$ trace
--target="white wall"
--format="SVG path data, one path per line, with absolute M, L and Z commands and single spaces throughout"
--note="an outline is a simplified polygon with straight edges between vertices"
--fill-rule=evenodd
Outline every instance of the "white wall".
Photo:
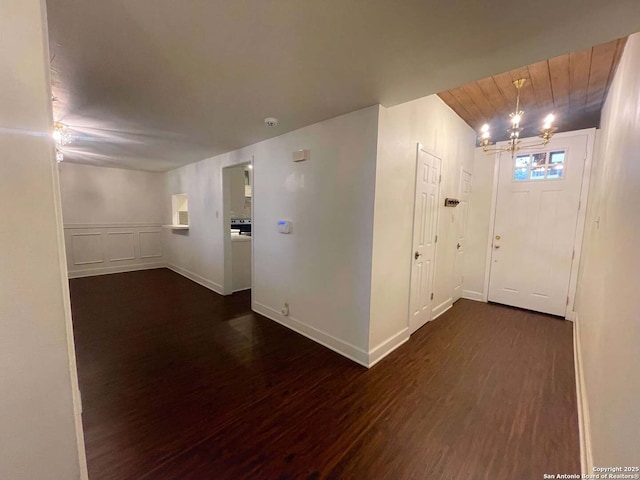
M 488 155 L 480 148 L 475 148 L 474 153 L 473 171 L 474 177 L 474 183 L 470 199 L 470 207 L 467 228 L 467 239 L 465 256 L 463 297 L 482 301 L 485 287 L 485 277 L 488 239 L 490 226 L 491 202 L 492 198 L 495 166 L 495 155 Z
M 224 275 L 221 167 L 253 160 L 253 200 L 254 204 L 253 235 L 254 273 L 253 309 L 321 342 L 361 363 L 367 364 L 374 193 L 378 119 L 378 107 L 374 106 L 322 122 L 242 149 L 185 166 L 167 173 L 166 218 L 171 193 L 189 193 L 190 228 L 188 232 L 167 232 L 165 236 L 171 268 L 219 292 L 223 290 Z M 304 148 L 311 150 L 311 160 L 294 164 L 291 158 L 292 151 Z M 293 234 L 285 235 L 277 233 L 276 224 L 281 218 L 293 221 Z M 280 312 L 285 302 L 290 304 L 290 317 L 283 317 Z
M 101 167 L 61 162 L 60 167 L 60 182 L 64 224 L 112 224 L 135 223 L 161 223 L 164 217 L 165 198 L 164 191 L 164 175 L 160 173 Z
M 60 166 L 60 182 L 65 235 L 67 266 L 70 278 L 161 267 L 165 264 L 161 224 L 164 217 L 165 192 L 164 175 L 160 173 L 82 165 L 62 162 Z
M 375 106 L 333 119 L 224 155 L 217 156 L 167 173 L 166 214 L 168 219 L 170 194 L 186 192 L 190 196 L 190 230 L 167 232 L 168 262 L 174 270 L 220 293 L 224 291 L 223 223 L 221 167 L 254 161 L 254 213 L 253 226 L 254 270 L 253 303 L 254 309 L 366 365 L 374 363 L 407 338 L 408 306 L 416 156 L 416 143 L 420 143 L 443 158 L 441 197 L 458 197 L 461 168 L 473 171 L 475 132 L 435 95 L 390 108 Z M 456 241 L 455 210 L 441 206 L 434 303 L 441 313 L 451 305 Z M 299 163 L 291 162 L 291 151 L 302 148 L 311 149 L 311 161 Z M 276 222 L 281 219 L 293 220 L 293 232 L 290 236 L 277 233 Z M 291 315 L 287 318 L 280 313 L 285 302 L 290 304 Z
M 442 158 L 442 180 L 440 196 L 458 198 L 461 167 L 472 173 L 476 133 L 438 97 L 434 95 L 389 108 L 380 107 L 377 169 L 376 174 L 375 209 L 371 295 L 371 328 L 369 341 L 373 361 L 408 338 L 409 298 L 416 159 L 416 146 L 418 142 L 434 154 Z M 453 274 L 456 245 L 455 208 L 445 208 L 441 202 L 439 215 L 437 255 L 434 283 L 434 306 L 438 306 L 438 314 L 452 304 Z
M 640 429 L 640 378 L 636 369 L 640 362 L 640 298 L 638 291 L 640 284 L 640 250 L 637 245 L 640 234 L 640 77 L 640 36 L 636 34 L 630 37 L 608 94 L 602 115 L 599 153 L 595 156 L 592 177 L 576 302 L 578 340 L 583 374 L 583 393 L 588 403 L 586 413 L 590 427 L 593 464 L 600 466 L 625 466 L 638 464 L 638 433 Z
M 65 270 L 57 170 L 50 133 L 53 129 L 48 72 L 49 64 L 44 2 L 39 0 L 7 0 L 0 3 L 0 28 L 4 40 L 0 45 L 0 201 L 4 209 L 0 226 L 0 479 L 69 479 L 86 478 L 86 470 L 72 333 L 68 289 Z

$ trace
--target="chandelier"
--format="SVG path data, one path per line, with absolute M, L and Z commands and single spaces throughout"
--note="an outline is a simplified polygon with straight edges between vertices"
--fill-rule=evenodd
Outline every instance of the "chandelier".
M 510 115 L 510 126 L 507 130 L 509 137 L 508 144 L 504 147 L 489 147 L 493 144 L 490 139 L 491 137 L 489 124 L 484 124 L 481 129 L 479 137 L 479 144 L 485 153 L 489 154 L 505 152 L 511 152 L 512 159 L 516 152 L 523 149 L 534 148 L 547 145 L 557 128 L 552 125 L 555 118 L 553 114 L 547 115 L 544 120 L 538 136 L 542 139 L 536 143 L 525 142 L 520 139 L 520 134 L 523 129 L 520 125 L 523 119 L 524 111 L 520 109 L 520 92 L 527 80 L 522 78 L 512 81 L 516 90 L 516 105 L 515 109 Z
M 56 148 L 56 158 L 57 162 L 62 162 L 64 159 L 64 155 L 62 151 L 62 147 L 70 143 L 71 143 L 72 139 L 67 126 L 57 121 L 54 125 L 54 130 L 52 136 L 55 142 Z

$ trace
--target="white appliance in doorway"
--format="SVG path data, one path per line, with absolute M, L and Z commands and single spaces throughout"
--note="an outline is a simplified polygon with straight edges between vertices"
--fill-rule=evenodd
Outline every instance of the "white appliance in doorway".
M 589 133 L 557 134 L 546 146 L 517 152 L 512 158 L 511 152 L 502 152 L 499 157 L 498 187 L 492 243 L 488 300 L 494 302 L 565 317 L 570 298 L 570 284 L 578 261 L 574 262 L 577 233 L 582 236 L 582 226 L 579 212 L 583 191 L 583 174 L 593 136 Z
M 441 159 L 426 151 L 422 146 L 418 144 L 417 152 L 416 185 L 414 211 L 412 260 L 410 294 L 410 317 L 409 322 L 410 334 L 432 319 L 433 283 L 436 253 L 438 214 L 440 199 Z

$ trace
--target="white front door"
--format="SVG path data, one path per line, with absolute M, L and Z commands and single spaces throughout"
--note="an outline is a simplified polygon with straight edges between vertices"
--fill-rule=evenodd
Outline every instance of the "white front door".
M 548 145 L 538 150 L 534 149 L 518 152 L 513 159 L 509 152 L 500 154 L 499 179 L 489 287 L 489 301 L 561 316 L 565 316 L 566 310 L 584 166 L 587 149 L 587 135 L 577 135 L 553 138 Z
M 432 287 L 435 262 L 436 237 L 438 217 L 441 160 L 424 150 L 422 146 L 418 145 L 416 176 L 416 190 L 414 212 L 412 261 L 410 299 L 410 331 L 414 332 L 431 319 Z
M 466 239 L 466 232 L 469 208 L 469 202 L 472 184 L 472 174 L 461 168 L 461 173 L 459 189 L 459 198 L 460 202 L 455 209 L 456 229 L 457 235 L 456 254 L 454 268 L 454 276 L 453 303 L 462 297 L 463 283 L 464 256 Z

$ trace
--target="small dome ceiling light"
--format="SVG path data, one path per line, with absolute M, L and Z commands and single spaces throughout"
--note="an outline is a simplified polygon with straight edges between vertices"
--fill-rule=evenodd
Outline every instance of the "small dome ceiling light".
M 264 119 L 264 122 L 267 127 L 274 127 L 278 125 L 278 119 L 274 117 L 268 117 Z

